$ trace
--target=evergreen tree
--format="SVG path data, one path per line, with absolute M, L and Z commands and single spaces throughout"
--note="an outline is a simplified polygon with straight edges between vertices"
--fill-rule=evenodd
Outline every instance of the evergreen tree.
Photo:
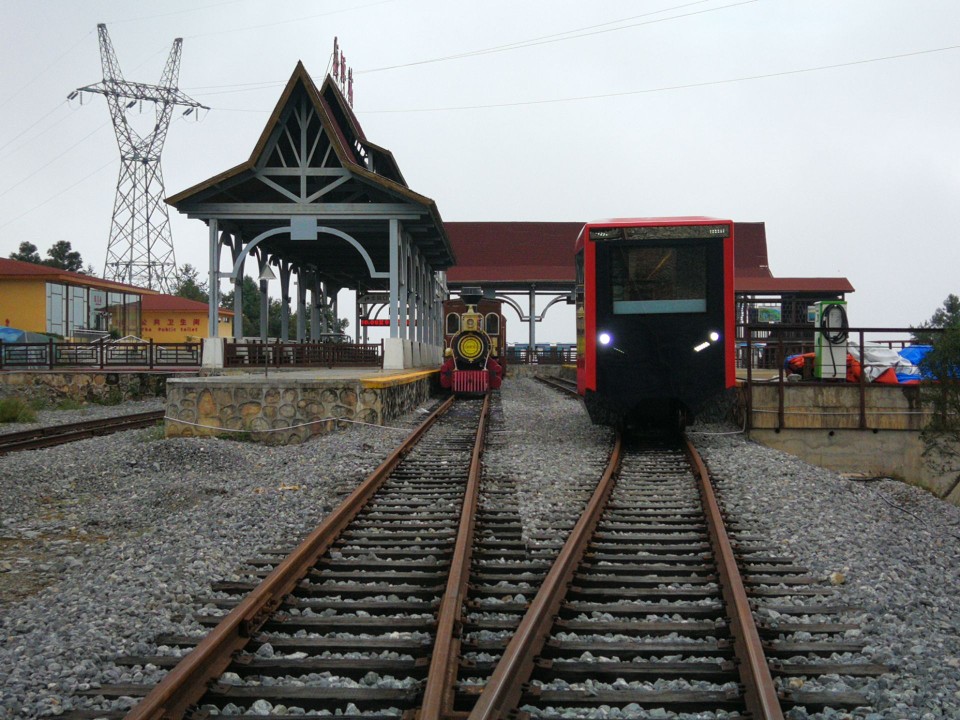
M 35 245 L 27 241 L 20 242 L 19 251 L 10 254 L 10 259 L 36 264 L 42 264 L 42 260 Z
M 190 264 L 184 264 L 177 272 L 171 288 L 173 295 L 190 299 L 205 303 L 209 303 L 209 297 L 207 289 L 207 283 L 204 281 L 198 281 L 199 271 Z
M 942 495 L 947 498 L 960 484 L 960 297 L 951 293 L 929 320 L 913 331 L 915 341 L 933 346 L 920 364 L 923 375 L 933 381 L 924 385 L 922 392 L 924 406 L 931 410 L 931 419 L 920 434 L 925 446 L 925 454 L 933 465 L 943 473 L 957 473 L 956 478 Z
M 82 272 L 84 265 L 79 251 L 73 251 L 70 242 L 62 240 L 57 242 L 47 250 L 48 259 L 43 261 L 44 265 L 75 272 Z

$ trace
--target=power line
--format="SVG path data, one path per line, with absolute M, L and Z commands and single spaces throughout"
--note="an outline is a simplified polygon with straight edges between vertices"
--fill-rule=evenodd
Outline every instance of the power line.
M 960 44 L 944 47 L 827 65 L 755 75 L 685 84 L 600 94 L 490 104 L 425 108 L 372 110 L 357 111 L 358 114 L 414 113 L 418 112 L 442 112 L 513 107 L 585 101 L 643 94 L 648 94 L 721 85 L 809 73 L 906 58 L 955 50 L 960 49 Z
M 0 146 L 0 151 L 4 150 L 11 144 L 38 125 L 44 120 L 69 102 L 64 99 L 53 108 L 35 121 L 32 124 Z M 38 137 L 51 129 L 68 117 L 70 115 L 65 116 L 30 140 L 33 141 Z M 12 152 L 17 152 L 18 148 Z
M 593 25 L 575 28 L 558 33 L 531 38 L 501 45 L 478 49 L 452 55 L 443 56 L 407 63 L 355 71 L 357 75 L 434 63 L 530 47 L 537 45 L 576 39 L 593 35 L 689 17 L 695 15 L 727 9 L 761 1 L 759 0 L 743 0 L 734 4 L 640 23 L 602 30 L 597 29 L 640 18 L 702 4 L 714 0 L 694 0 L 696 1 Z M 194 87 L 188 88 L 191 92 L 204 89 L 215 90 L 222 90 L 222 92 L 206 92 L 207 95 L 260 90 L 283 85 L 285 81 L 264 81 L 257 83 L 247 83 Z
M 49 197 L 42 202 L 17 216 L 12 218 L 0 225 L 1 229 L 11 224 L 46 205 L 75 187 L 79 185 L 108 167 L 115 161 L 111 159 L 84 177 L 57 193 Z
M 358 75 L 440 62 L 508 51 L 524 48 L 582 38 L 650 25 L 729 9 L 757 2 L 761 0 L 744 0 L 720 7 L 704 9 L 674 16 L 603 29 L 596 29 L 612 24 L 631 20 L 700 4 L 710 0 L 698 0 L 698 1 L 605 23 L 571 30 L 560 33 L 462 53 L 418 61 L 357 71 Z
M 63 58 L 79 46 L 93 31 L 90 31 L 85 34 L 75 43 L 65 50 L 52 61 L 18 89 L 11 93 L 2 101 L 0 101 L 0 108 L 4 107 L 7 103 L 15 97 L 26 88 L 31 86 L 36 80 L 48 71 Z
M 267 23 L 230 29 L 214 31 L 187 36 L 183 39 L 193 39 L 213 36 L 243 31 L 259 29 L 300 22 L 307 20 L 364 9 L 381 5 L 392 2 L 396 2 L 398 0 L 378 0 L 378 1 L 354 7 L 320 13 Z
M 90 137 L 108 125 L 108 123 L 104 123 L 80 139 L 72 145 L 59 153 L 46 163 L 37 168 L 27 176 L 5 190 L 0 191 L 0 198 L 26 182 L 53 163 L 61 159 L 66 154 L 78 146 Z

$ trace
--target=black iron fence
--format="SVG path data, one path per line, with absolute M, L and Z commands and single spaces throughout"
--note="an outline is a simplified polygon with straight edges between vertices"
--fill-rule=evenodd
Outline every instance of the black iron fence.
M 857 388 L 856 428 L 867 429 L 867 393 L 870 388 L 882 385 L 916 386 L 926 379 L 915 358 L 923 356 L 927 344 L 914 342 L 913 338 L 918 332 L 927 338 L 936 338 L 943 330 L 933 329 L 918 331 L 908 328 L 846 328 L 829 330 L 836 341 L 832 347 L 823 346 L 820 352 L 821 378 L 816 373 L 816 347 L 818 330 L 808 324 L 760 324 L 738 325 L 737 365 L 741 379 L 746 379 L 747 385 L 777 383 L 777 428 L 785 427 L 785 386 L 823 383 Z M 752 418 L 752 391 L 746 394 L 748 427 Z M 830 369 L 823 378 L 824 363 Z
M 505 354 L 507 364 L 527 364 L 550 365 L 575 364 L 577 359 L 576 346 L 558 345 L 537 345 L 532 349 L 526 346 L 507 346 Z
M 0 370 L 23 369 L 87 368 L 96 369 L 131 367 L 152 369 L 159 367 L 199 367 L 201 363 L 201 343 L 168 343 L 158 344 L 151 341 L 137 342 L 104 342 L 84 343 L 56 342 L 51 340 L 47 342 L 0 343 Z
M 307 343 L 283 342 L 266 343 L 254 342 L 225 342 L 224 367 L 331 367 L 372 366 L 383 367 L 383 343 L 360 344 L 331 342 Z

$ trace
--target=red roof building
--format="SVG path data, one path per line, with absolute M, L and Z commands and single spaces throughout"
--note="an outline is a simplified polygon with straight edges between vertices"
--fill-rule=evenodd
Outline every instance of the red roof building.
M 466 286 L 481 286 L 489 296 L 527 295 L 528 311 L 514 300 L 506 298 L 524 322 L 530 323 L 530 343 L 534 345 L 535 331 L 529 317 L 539 314 L 541 319 L 550 305 L 563 300 L 574 291 L 574 245 L 584 222 L 445 222 L 445 228 L 457 262 L 447 273 L 448 288 L 455 292 Z M 735 284 L 738 306 L 738 323 L 756 321 L 759 307 L 769 310 L 765 317 L 781 317 L 783 322 L 807 322 L 807 307 L 818 300 L 841 299 L 854 288 L 846 277 L 787 278 L 774 276 L 769 266 L 765 225 L 761 222 L 736 222 L 734 232 Z M 554 295 L 547 308 L 533 311 L 536 295 Z

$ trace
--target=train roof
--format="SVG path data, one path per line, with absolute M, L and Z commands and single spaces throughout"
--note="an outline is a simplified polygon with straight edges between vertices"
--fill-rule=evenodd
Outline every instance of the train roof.
M 580 231 L 575 244 L 575 252 L 579 252 L 583 245 L 587 229 L 593 227 L 651 227 L 667 225 L 683 226 L 688 225 L 721 224 L 733 224 L 733 220 L 703 216 L 678 216 L 674 217 L 611 218 L 587 222 Z

